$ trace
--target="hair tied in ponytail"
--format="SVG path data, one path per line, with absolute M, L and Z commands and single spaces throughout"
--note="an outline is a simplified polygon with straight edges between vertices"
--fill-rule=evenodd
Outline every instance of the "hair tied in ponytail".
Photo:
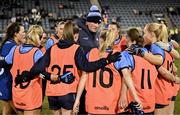
M 163 26 L 163 24 L 160 24 L 159 28 L 162 32 Z

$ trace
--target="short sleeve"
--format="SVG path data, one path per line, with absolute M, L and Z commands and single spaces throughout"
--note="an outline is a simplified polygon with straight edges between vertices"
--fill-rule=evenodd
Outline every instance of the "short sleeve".
M 125 52 L 123 52 L 119 55 L 121 55 L 121 60 L 115 62 L 114 65 L 117 70 L 120 70 L 124 68 L 129 68 L 130 66 L 130 62 L 128 56 L 129 55 Z
M 54 46 L 54 41 L 50 38 L 49 38 L 46 43 L 46 44 L 45 48 L 46 46 L 46 50 L 48 50 L 53 44 Z
M 6 57 L 5 58 L 6 63 L 8 64 L 12 64 L 13 62 L 13 60 L 14 52 L 17 46 L 13 46 L 15 47 L 12 47 L 10 51 Z
M 153 45 L 152 43 L 151 48 L 150 50 L 152 54 L 157 55 L 161 55 L 164 59 L 165 53 L 164 55 L 164 50 L 159 47 L 158 45 L 154 44 Z
M 43 55 L 43 52 L 42 51 L 38 49 L 35 53 L 34 56 L 34 60 L 35 64 Z

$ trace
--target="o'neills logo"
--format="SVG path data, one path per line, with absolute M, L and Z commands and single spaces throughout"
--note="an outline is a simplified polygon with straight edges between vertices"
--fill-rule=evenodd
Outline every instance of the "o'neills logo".
M 26 106 L 26 104 L 22 103 L 20 103 L 16 102 L 17 105 L 22 106 Z
M 98 110 L 109 110 L 109 107 L 105 106 L 99 107 L 101 106 L 96 106 L 95 109 Z

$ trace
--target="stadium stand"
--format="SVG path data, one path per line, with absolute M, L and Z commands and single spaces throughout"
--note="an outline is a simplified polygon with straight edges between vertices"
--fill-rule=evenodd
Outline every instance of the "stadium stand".
M 14 3 L 8 4 L 8 2 L 4 2 L 2 1 L 0 8 L 0 31 L 4 31 L 2 30 L 7 26 L 9 22 L 15 20 L 16 18 L 16 21 L 21 21 L 24 25 L 28 26 L 30 26 L 26 24 L 30 24 L 34 22 L 39 23 L 48 31 L 52 30 L 54 26 L 55 21 L 58 20 L 63 20 L 68 19 L 73 16 L 75 15 L 77 16 L 81 16 L 87 13 L 91 4 L 90 0 L 15 0 L 18 2 Z M 159 14 L 168 15 L 168 17 L 176 27 L 180 28 L 180 1 L 178 0 L 157 0 L 159 1 L 153 0 L 133 0 L 135 1 L 129 0 L 99 0 L 100 5 L 102 9 L 106 12 L 110 20 L 117 19 L 120 23 L 122 28 L 125 28 L 135 26 L 143 28 L 146 23 L 157 21 L 158 21 L 153 14 Z M 27 21 L 23 21 L 25 16 L 27 17 Z M 34 10 L 32 14 L 32 9 Z M 24 23 L 27 22 L 29 23 Z
M 129 0 L 99 0 L 100 3 L 103 8 L 105 9 L 109 16 L 110 20 L 111 20 L 118 17 L 121 19 L 119 20 L 118 20 L 123 28 L 126 28 L 130 26 L 135 26 L 144 27 L 145 24 L 155 21 L 157 21 L 158 20 L 154 20 L 152 14 L 160 13 L 164 14 L 164 15 L 168 13 L 167 10 L 168 7 L 176 8 L 180 7 L 180 1 L 176 0 L 157 0 L 159 1 L 153 0 L 133 0 L 135 1 Z M 179 16 L 177 11 L 176 11 L 177 13 L 175 14 L 169 14 L 169 16 L 174 23 L 177 27 L 180 27 L 180 22 L 178 19 L 180 18 L 180 14 Z

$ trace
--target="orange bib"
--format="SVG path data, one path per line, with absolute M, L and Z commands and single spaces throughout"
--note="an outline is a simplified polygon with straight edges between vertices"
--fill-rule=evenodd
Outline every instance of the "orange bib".
M 170 82 L 165 79 L 159 74 L 157 79 L 156 82 L 155 87 L 156 91 L 155 89 L 156 93 L 156 104 L 168 105 L 170 102 L 173 95 L 172 86 L 173 88 L 174 84 Z M 173 63 L 173 59 L 169 53 L 165 51 L 165 58 L 164 62 L 162 66 L 168 70 L 172 72 Z
M 86 91 L 87 89 L 86 98 L 86 110 L 88 113 L 95 114 L 116 114 L 117 104 L 119 98 L 121 86 L 121 76 L 120 76 L 118 71 L 115 68 L 113 64 L 110 64 L 105 67 L 100 69 L 95 72 L 89 73 L 88 79 L 86 83 Z M 89 56 L 89 61 L 94 61 L 99 59 L 99 53 L 98 49 L 95 48 L 91 50 Z M 104 54 L 104 57 L 108 56 L 106 55 L 108 54 Z
M 127 48 L 126 43 L 126 37 L 124 36 L 123 35 L 119 43 L 113 46 L 113 50 L 114 49 L 120 52 L 125 50 Z
M 154 65 L 153 65 L 147 61 L 143 58 L 139 56 L 134 55 L 133 58 L 134 56 L 135 67 L 132 73 L 132 79 L 134 83 L 136 91 L 137 91 L 138 96 L 142 103 L 144 112 L 146 113 L 153 112 L 155 108 L 155 88 L 154 86 L 157 76 L 158 73 Z M 129 91 L 129 95 L 128 98 L 129 102 L 133 101 L 133 98 Z
M 19 85 L 16 88 L 15 85 L 15 79 L 17 74 L 21 74 L 21 72 L 27 70 L 25 71 L 30 71 L 30 70 L 34 63 L 34 55 L 38 48 L 31 48 L 33 49 L 28 52 L 23 54 L 19 52 L 20 48 L 18 45 L 15 50 L 13 60 L 13 64 L 11 70 L 11 71 L 13 78 L 12 90 L 13 100 L 14 106 L 19 109 L 26 110 L 32 110 L 38 108 L 42 106 L 42 92 L 41 79 L 39 77 L 35 77 L 35 79 L 31 80 L 31 81 L 28 87 L 24 89 L 21 89 Z M 28 83 L 24 83 L 22 84 L 26 84 Z
M 53 74 L 64 75 L 62 74 L 68 71 L 71 71 L 75 77 L 76 77 L 74 82 L 71 84 L 65 84 L 61 82 L 62 83 L 55 84 L 51 84 L 51 82 L 49 81 L 47 81 L 46 92 L 46 96 L 61 96 L 65 95 L 69 93 L 76 93 L 77 89 L 77 87 L 79 80 L 78 70 L 75 64 L 74 56 L 76 51 L 79 46 L 74 44 L 71 47 L 63 49 L 58 48 L 58 46 L 56 45 L 52 46 L 50 56 L 50 64 L 48 68 L 48 72 L 52 73 Z

